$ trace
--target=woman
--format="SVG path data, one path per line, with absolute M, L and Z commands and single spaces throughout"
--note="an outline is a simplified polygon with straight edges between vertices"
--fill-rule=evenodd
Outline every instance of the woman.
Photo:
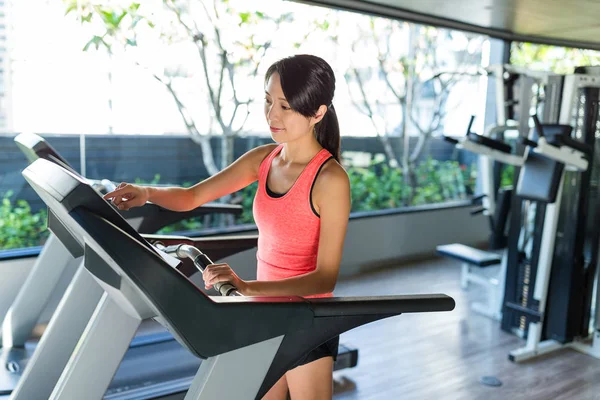
M 335 87 L 335 78 L 332 68 L 318 56 L 298 55 L 277 61 L 268 70 L 265 77 L 265 116 L 275 143 L 258 147 L 248 152 L 222 171 L 190 188 L 166 188 L 146 187 L 121 183 L 116 190 L 106 195 L 119 209 L 126 210 L 149 201 L 169 209 L 182 211 L 189 210 L 239 190 L 258 180 L 258 187 L 253 206 L 253 214 L 259 231 L 256 281 L 244 281 L 226 264 L 209 265 L 202 275 L 207 289 L 219 282 L 230 282 L 245 296 L 278 296 L 331 297 L 337 279 L 350 210 L 350 186 L 347 174 L 340 164 L 340 137 L 338 121 L 332 103 Z M 293 400 L 308 399 L 330 399 L 332 395 L 332 371 L 338 345 L 338 337 L 318 347 L 284 375 L 263 399 L 286 399 L 288 392 Z

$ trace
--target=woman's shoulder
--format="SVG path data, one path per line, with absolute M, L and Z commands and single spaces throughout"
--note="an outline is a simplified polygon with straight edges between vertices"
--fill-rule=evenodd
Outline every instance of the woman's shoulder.
M 326 160 L 321 170 L 320 175 L 327 177 L 330 179 L 347 179 L 348 175 L 344 167 L 335 159 L 335 158 L 331 157 L 327 160 Z
M 328 188 L 331 186 L 338 188 L 350 187 L 348 174 L 341 164 L 333 158 L 329 158 L 324 164 L 321 169 L 318 175 L 316 180 L 315 185 L 324 188 Z
M 245 156 L 249 157 L 256 161 L 260 164 L 271 152 L 277 148 L 278 144 L 274 143 L 268 143 L 270 144 L 261 145 L 254 148 L 248 151 Z
M 330 210 L 335 210 L 340 211 L 348 209 L 351 199 L 351 193 L 349 176 L 344 168 L 333 158 L 326 160 L 314 183 L 314 188 L 313 197 L 315 204 L 318 208 L 317 210 L 322 216 L 325 209 Z
M 250 164 L 255 171 L 258 177 L 258 172 L 261 165 L 271 152 L 277 148 L 278 144 L 267 144 L 255 147 L 247 152 L 244 157 Z
M 269 143 L 257 147 L 253 150 L 257 150 L 255 151 L 263 153 L 266 155 L 270 154 L 271 152 L 279 146 L 279 144 L 275 143 Z
M 272 152 L 279 146 L 277 143 L 270 143 L 268 144 L 262 145 L 255 148 L 250 151 L 256 159 L 259 165 L 260 164 L 267 158 L 267 156 Z

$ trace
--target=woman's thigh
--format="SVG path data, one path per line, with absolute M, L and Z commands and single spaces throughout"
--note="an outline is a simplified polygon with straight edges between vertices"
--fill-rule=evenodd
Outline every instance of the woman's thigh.
M 289 371 L 285 375 L 290 394 L 291 400 L 331 400 L 333 392 L 333 358 L 330 356 L 320 358 L 307 364 L 299 366 Z
M 272 387 L 262 399 L 263 400 L 284 400 L 288 399 L 288 387 L 287 382 L 285 374 L 283 377 L 278 380 L 276 384 Z

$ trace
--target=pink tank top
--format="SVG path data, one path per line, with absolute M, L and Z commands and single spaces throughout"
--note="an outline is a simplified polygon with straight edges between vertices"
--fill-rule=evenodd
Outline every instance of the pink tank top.
M 317 175 L 324 163 L 332 157 L 331 153 L 325 149 L 316 154 L 306 166 L 290 189 L 285 194 L 278 197 L 272 197 L 267 191 L 267 178 L 273 160 L 284 147 L 282 143 L 272 151 L 262 162 L 259 169 L 258 187 L 253 204 L 253 216 L 259 231 L 258 240 L 257 263 L 257 279 L 265 281 L 279 280 L 304 274 L 315 270 L 317 259 L 320 230 L 320 219 L 313 210 L 311 203 L 311 190 Z M 332 293 L 325 293 L 306 297 L 332 297 Z

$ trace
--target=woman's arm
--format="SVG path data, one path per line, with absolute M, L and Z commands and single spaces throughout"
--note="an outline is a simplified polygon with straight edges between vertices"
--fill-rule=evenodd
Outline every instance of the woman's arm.
M 334 162 L 329 162 L 323 169 L 317 179 L 313 193 L 315 197 L 315 204 L 321 220 L 317 264 L 315 271 L 301 275 L 276 281 L 243 281 L 236 275 L 227 264 L 216 264 L 205 270 L 203 277 L 207 288 L 218 282 L 227 281 L 237 287 L 244 296 L 282 296 L 289 295 L 306 296 L 332 292 L 335 286 L 340 266 L 351 206 L 350 187 L 348 175 L 340 165 Z
M 247 186 L 258 179 L 259 166 L 266 156 L 274 149 L 276 145 L 270 144 L 257 147 L 247 152 L 225 169 L 201 182 L 189 188 L 171 187 L 155 187 L 134 185 L 123 183 L 114 191 L 105 195 L 105 199 L 112 199 L 114 204 L 123 210 L 143 205 L 147 200 L 168 209 L 176 211 L 188 211 L 214 200 L 239 190 Z

